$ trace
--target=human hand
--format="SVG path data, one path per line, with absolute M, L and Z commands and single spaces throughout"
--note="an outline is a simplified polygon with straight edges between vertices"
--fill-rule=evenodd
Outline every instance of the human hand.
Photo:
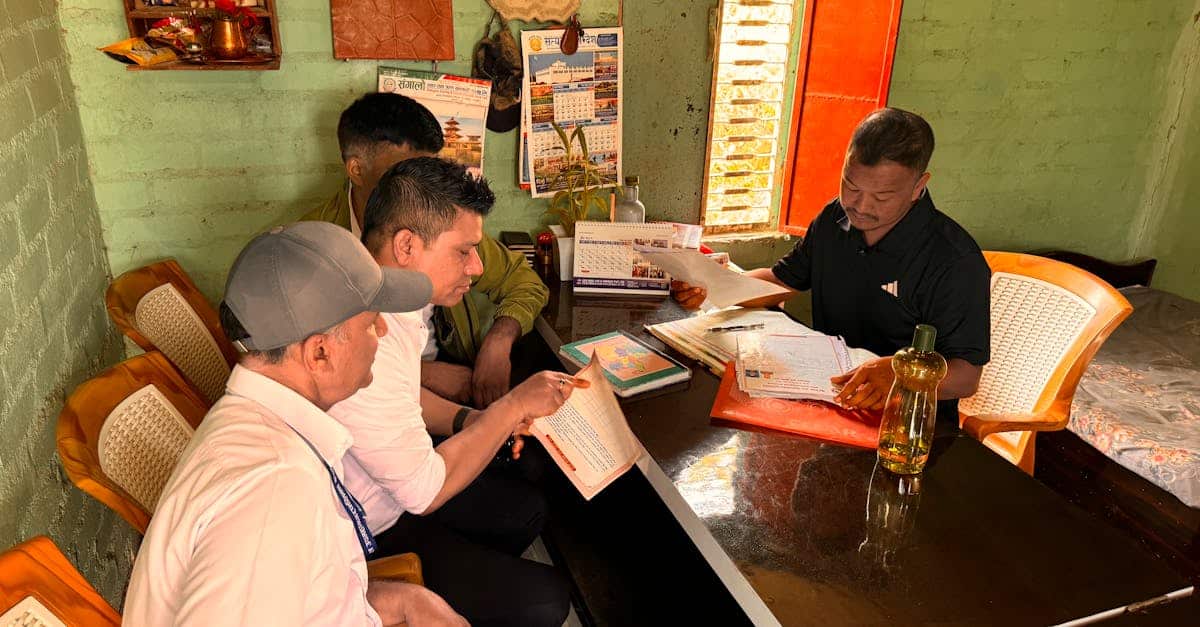
M 423 361 L 421 365 L 421 385 L 441 397 L 460 404 L 467 404 L 472 402 L 472 391 L 473 371 L 469 367 L 438 361 Z
M 511 448 L 511 456 L 513 460 L 519 459 L 520 454 L 524 447 L 524 436 L 532 435 L 530 429 L 532 425 L 532 420 L 522 420 L 521 422 L 513 432 L 512 436 L 513 442 Z
M 831 383 L 844 386 L 835 398 L 835 402 L 847 408 L 874 411 L 882 410 L 888 393 L 894 380 L 894 372 L 891 367 L 891 357 L 884 357 L 867 362 L 855 369 L 843 374 L 831 378 Z
M 705 300 L 707 296 L 707 288 L 700 286 L 693 286 L 683 281 L 672 280 L 670 285 L 671 295 L 679 303 L 682 308 L 689 310 L 697 310 Z
M 516 387 L 504 397 L 517 406 L 518 422 L 514 427 L 515 432 L 521 423 L 529 423 L 535 419 L 553 414 L 562 406 L 575 388 L 585 388 L 590 385 L 588 381 L 576 378 L 561 372 L 543 371 L 534 375 Z
M 511 374 L 511 364 L 509 351 L 500 349 L 498 344 L 485 341 L 477 355 L 473 372 L 471 378 L 471 397 L 476 407 L 481 409 L 485 408 L 508 392 Z
M 425 587 L 396 580 L 373 579 L 368 583 L 367 600 L 386 625 L 405 625 L 409 627 L 468 627 L 469 623 L 438 595 Z

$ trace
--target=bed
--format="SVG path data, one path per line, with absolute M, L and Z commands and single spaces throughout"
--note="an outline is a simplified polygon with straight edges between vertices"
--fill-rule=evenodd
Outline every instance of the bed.
M 1077 389 L 1067 430 L 1039 434 L 1036 477 L 1079 505 L 1129 531 L 1186 574 L 1200 577 L 1200 303 L 1149 287 L 1155 262 L 1116 265 L 1069 252 L 1038 252 L 1091 271 L 1117 286 L 1135 308 L 1130 317 L 1116 329 L 1094 358 Z

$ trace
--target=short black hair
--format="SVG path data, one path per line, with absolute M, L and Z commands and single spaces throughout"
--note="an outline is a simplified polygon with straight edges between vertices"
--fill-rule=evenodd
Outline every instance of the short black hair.
M 344 161 L 354 156 L 369 157 L 379 144 L 387 142 L 399 146 L 406 146 L 418 152 L 438 153 L 444 147 L 444 139 L 441 127 L 435 116 L 425 107 L 411 98 L 396 93 L 369 93 L 359 98 L 341 113 L 337 131 L 339 147 Z
M 473 175 L 461 164 L 435 157 L 419 157 L 397 162 L 382 177 L 366 202 L 363 230 L 363 241 L 372 253 L 376 253 L 402 229 L 409 229 L 427 243 L 431 243 L 442 233 L 450 229 L 457 217 L 460 209 L 485 217 L 494 205 L 495 197 L 486 179 Z
M 232 343 L 249 338 L 249 333 L 244 328 L 240 321 L 228 305 L 223 300 L 219 305 L 219 318 L 220 324 L 228 340 Z M 248 356 L 254 356 L 270 364 L 276 364 L 281 363 L 286 355 L 288 345 L 263 351 L 248 350 L 244 354 Z
M 849 147 L 849 156 L 857 163 L 867 166 L 874 166 L 883 161 L 891 161 L 921 173 L 926 172 L 934 149 L 934 135 L 931 127 L 921 116 L 904 110 L 893 108 L 883 108 L 870 113 L 855 129 Z

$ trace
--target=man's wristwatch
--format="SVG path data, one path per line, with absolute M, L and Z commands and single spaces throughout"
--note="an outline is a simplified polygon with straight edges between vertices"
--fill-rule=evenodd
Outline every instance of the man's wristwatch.
M 471 409 L 466 406 L 462 406 L 455 415 L 452 425 L 452 434 L 456 434 L 462 431 L 466 419 L 470 413 Z

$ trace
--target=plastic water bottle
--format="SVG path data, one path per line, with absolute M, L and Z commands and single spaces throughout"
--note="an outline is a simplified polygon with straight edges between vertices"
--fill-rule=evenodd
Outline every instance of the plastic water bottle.
M 613 216 L 613 222 L 622 222 L 645 223 L 645 206 L 638 200 L 639 190 L 639 176 L 626 176 L 621 197 L 616 201 Z
M 929 325 L 916 325 L 912 346 L 897 351 L 891 363 L 896 377 L 887 397 L 881 422 L 878 446 L 878 457 L 880 464 L 890 471 L 900 474 L 915 474 L 922 471 L 927 461 L 932 442 L 936 417 L 937 389 L 947 372 L 947 364 L 944 358 L 934 350 L 937 329 Z

